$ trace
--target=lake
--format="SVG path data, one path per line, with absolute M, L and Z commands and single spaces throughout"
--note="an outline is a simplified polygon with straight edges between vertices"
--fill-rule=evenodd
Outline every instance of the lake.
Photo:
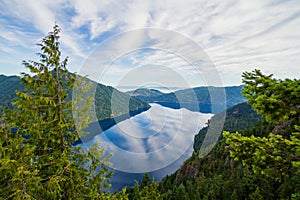
M 111 180 L 112 187 L 110 191 L 116 191 L 127 185 L 133 185 L 135 180 L 141 180 L 144 173 L 147 173 L 157 181 L 160 181 L 163 177 L 176 171 L 183 163 L 187 159 L 192 155 L 193 149 L 193 143 L 194 137 L 205 124 L 213 115 L 190 111 L 184 108 L 178 109 L 174 109 L 162 106 L 158 104 L 150 104 L 151 108 L 148 110 L 123 121 L 96 136 L 90 141 L 80 145 L 87 147 L 98 141 L 101 147 L 106 147 L 106 153 L 114 153 L 110 161 L 115 172 Z

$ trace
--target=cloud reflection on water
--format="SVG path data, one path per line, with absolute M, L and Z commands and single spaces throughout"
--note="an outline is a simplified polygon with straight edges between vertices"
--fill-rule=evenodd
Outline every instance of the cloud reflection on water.
M 119 171 L 134 173 L 144 173 L 158 170 L 166 167 L 176 161 L 192 147 L 194 136 L 205 124 L 212 114 L 203 114 L 198 112 L 194 112 L 184 109 L 172 109 L 156 104 L 151 104 L 151 108 L 147 111 L 119 123 L 111 128 L 96 136 L 93 141 L 89 142 L 88 146 L 97 140 L 99 141 L 101 147 L 106 147 L 108 153 L 113 153 L 113 158 L 110 160 L 113 164 L 113 168 Z

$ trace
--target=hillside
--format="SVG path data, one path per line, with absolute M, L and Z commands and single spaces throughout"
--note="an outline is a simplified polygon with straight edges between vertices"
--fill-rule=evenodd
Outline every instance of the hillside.
M 145 108 L 150 108 L 149 104 L 133 96 L 130 96 L 110 86 L 106 86 L 98 83 L 95 95 L 95 104 L 97 116 L 98 120 L 101 120 L 113 117 L 122 116 L 120 115 L 128 114 L 129 111 L 133 111 Z M 112 108 L 112 96 L 114 105 L 113 106 L 113 111 Z M 129 105 L 129 110 L 128 108 Z
M 145 88 L 138 88 L 138 89 L 130 91 L 124 92 L 129 95 L 138 97 L 147 99 L 147 98 L 160 96 L 161 95 L 166 94 L 159 91 L 160 90 Z
M 290 175 L 285 182 L 274 180 L 274 177 L 261 174 L 253 173 L 250 168 L 245 168 L 241 162 L 232 158 L 230 154 L 231 147 L 222 139 L 219 141 L 208 155 L 202 158 L 199 157 L 198 151 L 200 147 L 207 128 L 203 128 L 195 138 L 194 151 L 192 156 L 174 173 L 164 178 L 159 184 L 159 193 L 164 195 L 164 199 L 267 199 L 271 200 L 276 199 L 286 199 L 286 197 L 298 191 L 300 184 L 299 173 L 289 169 Z M 245 102 L 227 110 L 226 117 L 223 130 L 231 132 L 239 131 L 243 136 L 254 137 L 268 137 L 277 124 L 267 122 L 259 115 Z M 295 124 L 299 124 L 298 120 Z M 217 114 L 216 117 L 221 114 Z
M 227 108 L 229 108 L 240 103 L 245 102 L 245 98 L 241 95 L 241 91 L 244 86 L 233 86 L 229 87 L 199 87 L 190 89 L 178 90 L 178 91 L 165 94 L 160 94 L 156 91 L 151 89 L 139 89 L 135 91 L 131 91 L 128 93 L 149 103 L 157 103 L 161 105 L 177 109 L 180 108 L 184 108 L 188 109 L 192 111 L 199 111 L 203 113 L 217 113 L 223 111 Z M 221 95 L 224 90 L 226 94 L 226 102 L 224 102 Z M 213 105 L 212 104 L 210 93 L 213 93 L 215 101 Z
M 146 109 L 150 107 L 147 103 L 139 99 L 132 96 L 132 97 L 110 86 L 105 86 L 105 85 L 93 82 L 93 84 L 97 84 L 97 87 L 95 95 L 95 102 L 96 112 L 98 120 L 101 120 L 126 114 L 130 111 L 134 111 Z M 20 90 L 22 91 L 24 87 L 22 85 L 19 76 L 10 76 L 0 75 L 0 112 L 2 112 L 1 107 L 6 106 L 10 107 L 13 100 L 16 97 L 15 90 Z M 114 109 L 112 112 L 111 103 L 111 99 L 113 94 L 114 96 Z M 67 93 L 71 94 L 71 90 Z M 129 110 L 127 109 L 129 104 Z
M 10 107 L 11 106 L 10 104 L 15 97 L 16 97 L 15 90 L 23 90 L 24 87 L 21 84 L 19 77 L 15 76 L 10 76 L 0 75 L 0 114 L 1 116 L 2 110 L 2 106 Z
M 233 160 L 230 155 L 224 140 L 219 141 L 210 153 L 205 158 L 199 158 L 197 152 L 200 148 L 203 139 L 207 130 L 206 126 L 195 136 L 194 147 L 195 150 L 192 156 L 175 173 L 164 178 L 159 185 L 160 192 L 164 194 L 164 199 L 179 199 L 183 197 L 187 199 L 246 199 L 248 194 L 255 193 L 256 189 L 255 184 L 262 184 L 262 181 L 269 181 L 248 172 L 244 172 L 239 162 Z M 233 132 L 239 130 L 239 132 L 246 134 L 255 130 L 261 130 L 258 132 L 260 136 L 264 136 L 271 132 L 274 126 L 265 122 L 262 117 L 255 112 L 249 104 L 243 103 L 226 110 L 226 116 L 223 130 L 225 130 Z M 262 189 L 265 191 L 270 191 L 269 185 L 265 185 Z M 212 118 L 216 118 L 222 113 L 218 113 Z M 211 119 L 211 123 L 213 123 L 214 119 Z M 269 199 L 273 199 L 271 195 Z
M 224 121 L 223 131 L 235 132 L 249 128 L 263 120 L 263 118 L 254 111 L 249 104 L 245 103 L 242 103 L 226 110 L 225 123 Z M 203 141 L 207 132 L 208 128 L 209 127 L 205 127 L 201 129 L 197 135 L 195 135 L 194 142 L 194 151 L 198 151 L 201 147 Z M 217 123 L 219 117 L 225 114 L 222 112 L 215 115 L 214 115 L 210 121 L 211 124 L 216 123 Z

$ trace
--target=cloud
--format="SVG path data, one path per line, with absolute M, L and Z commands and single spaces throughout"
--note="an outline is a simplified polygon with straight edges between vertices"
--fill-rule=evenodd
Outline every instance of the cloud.
M 74 33 L 73 30 L 67 29 L 69 27 L 65 21 L 69 16 L 64 11 L 70 7 L 65 1 L 55 1 L 51 2 L 47 1 L 34 1 L 30 0 L 12 1 L 3 0 L 3 5 L 0 9 L 1 11 L 6 17 L 1 19 L 4 25 L 2 28 L 0 36 L 1 37 L 12 44 L 16 50 L 20 46 L 24 47 L 31 51 L 33 55 L 36 50 L 34 45 L 51 30 L 55 23 L 58 23 L 64 30 L 61 36 L 61 41 L 65 54 L 70 54 L 75 57 L 83 57 L 88 53 L 83 53 L 84 46 L 82 42 L 78 42 L 82 37 L 82 33 Z
M 6 14 L 12 18 L 17 20 L 21 20 L 28 23 L 32 23 L 36 29 L 40 31 L 45 34 L 52 28 L 53 24 L 55 21 L 55 13 L 54 9 L 53 4 L 47 4 L 46 1 L 34 1 L 30 0 L 24 1 L 14 1 L 4 0 L 3 3 L 4 5 L 1 10 Z
M 224 84 L 240 84 L 240 72 L 257 67 L 268 72 L 271 71 L 281 78 L 285 75 L 296 78 L 300 76 L 299 71 L 293 66 L 299 66 L 300 62 L 299 52 L 300 46 L 299 36 L 300 28 L 299 14 L 300 8 L 297 1 L 234 1 L 210 1 L 206 0 L 172 1 L 167 0 L 141 1 L 132 0 L 128 1 L 82 1 L 78 0 L 38 1 L 29 0 L 13 1 L 3 0 L 0 9 L 2 15 L 0 20 L 3 25 L 0 36 L 11 49 L 17 49 L 24 52 L 24 47 L 33 51 L 31 46 L 50 30 L 55 21 L 63 28 L 62 39 L 62 46 L 65 53 L 71 57 L 72 69 L 78 69 L 96 45 L 116 34 L 126 31 L 148 27 L 165 29 L 175 31 L 196 42 L 208 55 L 215 64 L 220 74 L 231 74 L 231 78 L 223 77 Z M 156 51 L 150 55 L 139 53 L 143 56 L 133 58 L 134 65 L 143 65 L 143 63 L 155 62 L 162 65 L 175 66 L 186 71 L 183 73 L 192 73 L 192 69 L 186 67 L 186 61 Z M 142 44 L 149 36 L 145 35 L 139 39 L 116 43 L 116 47 L 121 48 L 134 42 Z M 183 48 L 182 41 L 169 37 L 174 48 Z M 9 53 L 9 48 L 0 45 L 0 53 Z M 288 68 L 292 69 L 285 73 L 281 72 Z

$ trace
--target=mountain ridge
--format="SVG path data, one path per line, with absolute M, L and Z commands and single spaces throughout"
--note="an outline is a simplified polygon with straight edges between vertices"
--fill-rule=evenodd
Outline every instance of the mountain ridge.
M 157 90 L 146 88 L 141 88 L 132 91 L 128 91 L 127 93 L 149 103 L 157 103 L 164 106 L 176 109 L 183 108 L 188 109 L 192 111 L 199 111 L 203 113 L 215 113 L 221 112 L 233 106 L 246 101 L 246 100 L 241 94 L 242 89 L 243 85 L 238 86 L 228 86 L 224 87 L 206 86 L 202 86 L 193 88 L 183 89 L 168 93 L 156 92 Z M 225 96 L 223 95 L 225 92 Z
M 135 90 L 131 90 L 126 92 L 125 93 L 132 96 L 157 96 L 162 95 L 167 93 L 164 93 L 156 89 L 146 88 L 139 88 Z
M 149 104 L 139 99 L 130 96 L 116 89 L 111 86 L 107 86 L 93 81 L 87 78 L 89 82 L 90 80 L 93 84 L 97 84 L 96 88 L 95 97 L 95 108 L 98 121 L 127 114 L 129 114 L 129 111 L 144 110 L 151 107 Z M 0 116 L 3 111 L 3 107 L 7 107 L 12 108 L 11 103 L 17 96 L 15 92 L 17 90 L 24 91 L 24 87 L 19 76 L 12 76 L 0 75 Z M 114 96 L 114 110 L 112 110 L 111 101 L 113 94 Z M 71 96 L 71 88 L 68 92 L 69 94 L 69 99 Z

